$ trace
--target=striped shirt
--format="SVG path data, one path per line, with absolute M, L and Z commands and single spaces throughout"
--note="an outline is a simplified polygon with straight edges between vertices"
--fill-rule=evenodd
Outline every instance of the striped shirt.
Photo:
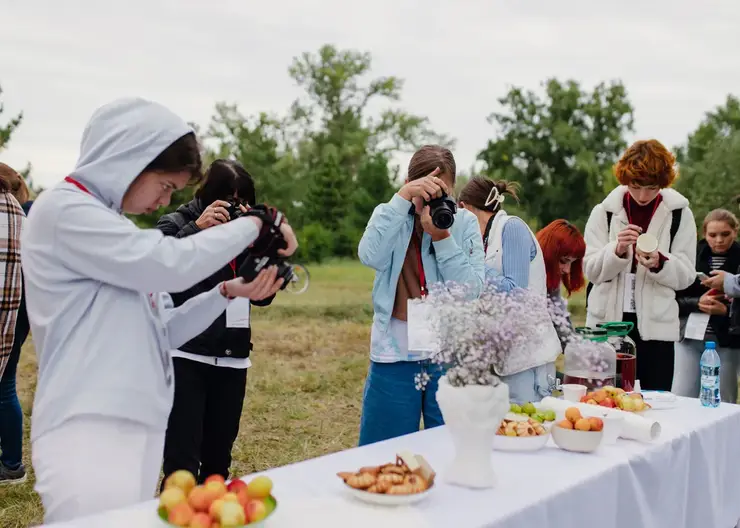
M 8 191 L 1 191 L 0 196 L 0 281 L 2 281 L 2 291 L 0 297 L 0 379 L 9 360 L 14 340 L 17 315 L 20 307 L 22 294 L 21 257 L 20 248 L 20 238 L 25 215 L 21 206 L 14 197 Z

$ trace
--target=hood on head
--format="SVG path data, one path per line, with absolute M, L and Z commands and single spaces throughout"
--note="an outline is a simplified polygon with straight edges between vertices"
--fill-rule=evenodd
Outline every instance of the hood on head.
M 78 162 L 71 175 L 86 187 L 108 207 L 120 211 L 123 196 L 131 184 L 144 168 L 176 140 L 193 131 L 189 125 L 174 113 L 160 104 L 139 98 L 122 98 L 105 105 L 96 110 L 87 125 L 83 134 Z

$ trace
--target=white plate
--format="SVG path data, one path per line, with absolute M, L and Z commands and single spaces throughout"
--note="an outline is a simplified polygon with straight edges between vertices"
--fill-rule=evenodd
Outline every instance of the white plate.
M 414 504 L 427 498 L 434 490 L 434 484 L 428 489 L 421 493 L 405 495 L 391 495 L 375 493 L 371 493 L 366 491 L 355 489 L 345 484 L 344 486 L 350 495 L 359 500 L 367 503 L 385 506 L 398 506 Z
M 547 443 L 550 436 L 548 431 L 548 433 L 541 435 L 525 437 L 513 437 L 502 435 L 494 435 L 493 449 L 501 451 L 518 451 L 522 452 L 527 451 L 535 451 L 543 448 Z

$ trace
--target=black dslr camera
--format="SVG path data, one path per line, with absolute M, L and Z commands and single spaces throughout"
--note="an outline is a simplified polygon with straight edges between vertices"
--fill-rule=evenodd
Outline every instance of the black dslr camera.
M 246 250 L 246 257 L 239 270 L 239 275 L 247 282 L 253 281 L 261 271 L 273 265 L 277 266 L 277 278 L 285 279 L 280 289 L 285 289 L 294 276 L 292 267 L 285 258 L 278 254 L 278 250 L 287 248 L 287 244 L 282 235 L 279 228 L 284 219 L 283 214 L 273 208 L 269 208 L 263 205 L 258 205 L 251 208 L 246 212 L 242 212 L 237 205 L 238 216 L 256 216 L 262 220 L 262 228 L 257 239 L 251 247 Z
M 434 226 L 440 229 L 449 229 L 454 223 L 455 215 L 457 211 L 457 205 L 454 199 L 450 198 L 447 194 L 443 192 L 442 196 L 429 201 L 424 204 L 430 206 L 430 214 Z
M 225 208 L 229 215 L 229 221 L 240 217 L 244 215 L 244 214 L 239 206 L 239 202 L 234 201 L 232 200 L 228 200 L 229 206 Z

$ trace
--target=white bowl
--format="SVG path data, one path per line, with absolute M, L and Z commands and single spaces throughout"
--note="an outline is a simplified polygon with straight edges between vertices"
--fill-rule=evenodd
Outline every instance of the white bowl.
M 549 434 L 524 437 L 513 437 L 502 435 L 495 435 L 493 443 L 493 449 L 501 451 L 518 451 L 522 452 L 527 451 L 535 451 L 543 448 L 546 444 L 549 438 Z
M 556 425 L 551 429 L 551 433 L 553 440 L 558 447 L 565 450 L 574 452 L 587 453 L 595 451 L 599 446 L 603 438 L 603 430 L 598 432 L 592 431 L 582 431 L 564 428 Z
M 391 495 L 376 493 L 371 493 L 366 491 L 353 488 L 345 484 L 344 486 L 348 493 L 355 498 L 364 502 L 384 506 L 399 506 L 412 504 L 426 499 L 434 490 L 435 486 L 434 484 L 424 492 L 420 493 L 404 495 Z

